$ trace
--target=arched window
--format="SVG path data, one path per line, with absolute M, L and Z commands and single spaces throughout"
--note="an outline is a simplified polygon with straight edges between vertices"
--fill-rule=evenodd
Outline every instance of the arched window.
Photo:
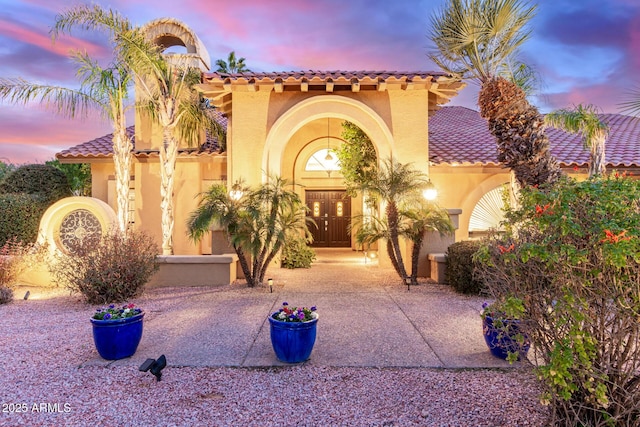
M 508 191 L 508 185 L 505 184 L 490 191 L 483 195 L 474 208 L 471 214 L 469 225 L 469 234 L 474 235 L 483 234 L 491 228 L 498 229 L 501 221 L 504 221 L 504 213 L 503 209 L 505 205 L 504 198 L 505 191 Z
M 317 151 L 310 157 L 305 166 L 305 171 L 322 171 L 326 172 L 333 171 L 339 171 L 340 169 L 339 163 L 336 154 L 332 152 L 332 150 L 324 148 Z

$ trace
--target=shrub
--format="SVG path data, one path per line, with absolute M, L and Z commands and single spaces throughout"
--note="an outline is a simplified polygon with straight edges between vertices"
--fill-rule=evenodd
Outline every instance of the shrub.
M 10 239 L 14 238 L 19 241 L 30 243 L 34 243 L 37 238 L 40 220 L 42 216 L 51 202 L 40 195 L 34 194 L 0 194 L 0 245 L 2 245 Z
M 13 299 L 13 290 L 10 288 L 4 286 L 0 286 L 0 305 L 10 303 Z
M 305 238 L 301 237 L 295 237 L 293 238 L 288 238 L 285 243 L 282 251 L 281 262 L 281 266 L 289 269 L 300 268 L 310 268 L 312 263 L 316 258 L 315 252 L 308 246 Z
M 553 425 L 616 426 L 640 426 L 640 420 L 640 232 L 640 182 L 617 175 L 581 182 L 565 179 L 547 190 L 523 189 L 519 201 L 520 207 L 507 213 L 507 233 L 502 236 L 492 236 L 476 257 L 483 262 L 479 269 L 491 294 L 497 298 L 513 296 L 522 300 L 524 312 L 522 326 L 530 338 L 536 354 L 537 374 L 546 389 L 542 400 L 552 405 Z
M 26 257 L 29 253 L 31 245 L 26 245 L 14 238 L 4 243 L 0 248 L 0 287 L 4 287 L 12 289 L 16 282 L 18 277 L 24 270 L 27 266 Z
M 149 278 L 157 271 L 156 255 L 159 253 L 159 249 L 151 237 L 141 232 L 129 231 L 126 237 L 119 230 L 113 230 L 97 243 L 90 240 L 80 241 L 73 249 L 73 253 L 68 255 L 62 254 L 58 255 L 50 267 L 55 282 L 83 295 L 87 302 L 93 304 L 105 304 L 115 302 L 122 302 L 140 294 Z
M 471 241 L 463 241 L 454 243 L 448 247 L 446 259 L 446 270 L 445 275 L 447 283 L 453 287 L 458 292 L 465 294 L 479 294 L 483 289 L 483 281 L 474 277 L 474 271 L 476 263 L 473 260 L 473 256 L 482 245 L 480 241 Z
M 4 180 L 0 183 L 0 193 L 16 193 L 39 194 L 47 198 L 51 201 L 56 201 L 62 198 L 72 195 L 71 187 L 64 172 L 50 165 L 38 164 L 32 164 L 19 167 L 7 175 Z

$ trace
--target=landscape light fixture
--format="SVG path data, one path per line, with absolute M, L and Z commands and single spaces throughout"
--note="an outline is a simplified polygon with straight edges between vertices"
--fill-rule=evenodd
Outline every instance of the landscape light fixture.
M 429 179 L 427 182 L 423 191 L 423 196 L 426 200 L 431 201 L 435 200 L 437 197 L 437 190 L 434 185 Z
M 273 279 L 271 278 L 268 279 L 268 284 L 270 291 L 271 294 L 273 291 Z
M 167 365 L 165 355 L 161 355 L 157 360 L 152 359 L 148 359 L 139 367 L 139 371 L 145 372 L 149 371 L 155 376 L 157 381 L 161 381 L 162 371 Z

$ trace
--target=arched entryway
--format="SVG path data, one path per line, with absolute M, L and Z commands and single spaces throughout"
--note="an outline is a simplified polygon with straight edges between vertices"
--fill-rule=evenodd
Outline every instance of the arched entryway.
M 389 156 L 393 145 L 391 133 L 386 124 L 376 112 L 360 101 L 335 95 L 319 95 L 297 103 L 282 115 L 274 124 L 267 138 L 263 163 L 266 177 L 275 173 L 294 183 L 294 187 L 309 209 L 309 216 L 315 223 L 311 226 L 315 247 L 356 247 L 349 228 L 352 218 L 362 214 L 363 210 L 361 197 L 350 198 L 346 193 L 343 177 L 336 168 L 331 166 L 333 162 L 324 160 L 328 150 L 334 149 L 344 142 L 342 138 L 342 123 L 348 121 L 357 125 L 367 134 L 373 143 L 380 158 Z

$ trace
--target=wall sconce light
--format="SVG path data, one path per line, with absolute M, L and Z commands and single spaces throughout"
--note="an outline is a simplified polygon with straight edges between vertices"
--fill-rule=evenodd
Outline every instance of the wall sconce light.
M 233 200 L 237 201 L 241 199 L 243 195 L 242 187 L 238 181 L 235 181 L 237 182 L 233 184 L 231 191 L 230 190 L 229 195 Z
M 423 197 L 427 200 L 432 201 L 436 199 L 438 194 L 436 189 L 433 183 L 429 179 L 423 191 Z

